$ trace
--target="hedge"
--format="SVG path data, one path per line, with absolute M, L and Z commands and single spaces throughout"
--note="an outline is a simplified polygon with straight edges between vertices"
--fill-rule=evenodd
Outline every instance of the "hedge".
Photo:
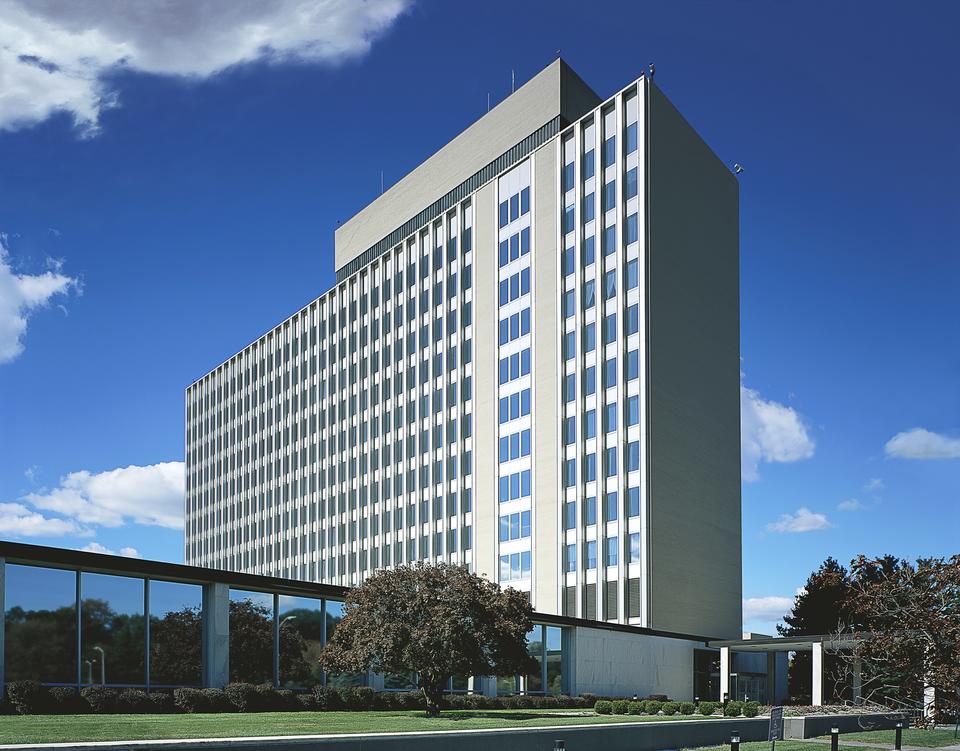
M 675 715 L 679 709 L 679 704 L 675 702 L 667 701 L 662 704 L 661 710 L 664 715 L 669 716 Z
M 690 715 L 694 714 L 696 710 L 696 705 L 692 702 L 687 701 L 685 702 L 679 702 L 679 713 L 682 715 Z
M 718 702 L 708 701 L 701 701 L 697 707 L 699 713 L 705 716 L 710 716 L 714 714 L 720 706 Z
M 613 702 L 605 700 L 598 700 L 594 707 L 595 712 L 600 715 L 610 715 L 613 711 Z
M 74 687 L 45 687 L 33 680 L 8 682 L 1 712 L 26 714 L 135 713 L 199 713 L 222 712 L 309 711 L 418 710 L 425 709 L 422 693 L 418 691 L 398 692 L 377 692 L 368 687 L 341 687 L 317 686 L 306 692 L 278 689 L 271 684 L 230 683 L 224 689 L 188 687 L 147 692 L 136 688 L 121 689 L 99 686 L 86 686 L 78 693 Z M 452 709 L 591 709 L 599 697 L 587 694 L 578 697 L 521 695 L 517 696 L 491 697 L 475 694 L 453 694 L 444 697 L 444 707 Z M 630 711 L 629 702 L 623 712 Z

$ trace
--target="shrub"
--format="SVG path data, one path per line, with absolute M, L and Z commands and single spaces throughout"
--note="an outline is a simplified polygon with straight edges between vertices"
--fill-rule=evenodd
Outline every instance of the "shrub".
M 313 694 L 316 706 L 319 711 L 328 711 L 339 710 L 343 708 L 343 703 L 339 694 L 335 688 L 318 685 L 313 688 Z
M 662 701 L 649 699 L 642 702 L 643 706 L 643 710 L 646 714 L 655 715 L 661 711 L 663 705 Z
M 123 713 L 146 713 L 152 708 L 152 704 L 147 693 L 139 689 L 129 688 L 121 691 L 117 697 L 116 706 L 116 711 Z
M 662 707 L 662 711 L 664 715 L 672 716 L 676 714 L 679 710 L 679 704 L 676 702 L 668 701 L 663 703 Z
M 175 706 L 179 711 L 187 713 L 197 713 L 205 711 L 206 703 L 205 698 L 201 690 L 196 688 L 183 687 L 174 689 L 173 694 L 173 701 Z
M 600 715 L 609 715 L 613 713 L 613 704 L 611 701 L 603 700 L 597 700 L 594 707 L 595 712 Z
M 235 709 L 240 712 L 247 712 L 254 711 L 258 701 L 258 692 L 257 687 L 252 684 L 243 682 L 228 683 L 224 689 L 227 698 Z
M 229 712 L 234 711 L 234 706 L 232 705 L 223 689 L 217 688 L 202 688 L 201 692 L 203 696 L 203 711 L 210 712 Z
M 686 701 L 679 703 L 679 713 L 682 715 L 690 715 L 694 714 L 696 708 L 693 702 Z
M 629 702 L 626 700 L 616 700 L 612 702 L 612 710 L 613 714 L 624 715 L 628 713 L 629 706 Z
M 743 715 L 749 718 L 756 717 L 759 713 L 759 709 L 760 705 L 759 702 L 753 701 L 749 701 L 744 703 L 743 710 Z
M 628 704 L 628 714 L 633 715 L 641 715 L 643 712 L 643 707 L 641 702 L 637 701 L 630 701 Z
M 173 712 L 175 708 L 173 695 L 169 692 L 157 691 L 148 694 L 152 712 L 159 713 L 169 713 Z
M 115 712 L 117 708 L 118 695 L 116 690 L 102 686 L 97 685 L 84 687 L 80 692 L 81 699 L 87 704 L 92 712 L 96 714 L 106 714 Z
M 345 687 L 339 690 L 340 695 L 344 708 L 349 711 L 361 711 L 373 709 L 376 693 L 372 688 L 366 687 Z
M 40 684 L 36 681 L 28 680 L 18 680 L 7 683 L 7 694 L 10 702 L 17 714 L 35 714 L 41 711 L 44 697 Z
M 739 717 L 743 711 L 743 702 L 739 701 L 728 701 L 724 708 L 723 716 L 730 717 Z
M 705 716 L 711 716 L 716 712 L 719 706 L 717 702 L 709 701 L 701 701 L 697 707 L 699 713 Z
M 306 711 L 316 711 L 316 703 L 312 693 L 300 693 L 296 695 L 296 700 L 299 706 L 299 709 Z
M 79 713 L 87 709 L 86 705 L 79 700 L 78 694 L 75 688 L 67 686 L 55 686 L 48 689 L 47 694 L 47 705 L 50 711 L 55 714 L 72 714 Z

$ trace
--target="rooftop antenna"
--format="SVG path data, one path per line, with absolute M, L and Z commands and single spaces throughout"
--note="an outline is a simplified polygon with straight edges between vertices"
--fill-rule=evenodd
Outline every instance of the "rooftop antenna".
M 380 191 L 381 195 L 383 194 L 384 190 L 384 174 L 382 169 L 380 172 Z
M 654 76 L 655 72 L 655 66 L 651 61 L 648 66 L 649 77 L 651 78 Z
M 487 95 L 487 112 L 491 111 L 490 110 L 490 92 L 488 92 Z
M 512 68 L 511 73 L 511 93 L 515 93 L 515 72 Z
M 735 162 L 734 166 L 734 170 L 735 174 L 739 174 L 743 172 L 743 168 L 741 164 Z

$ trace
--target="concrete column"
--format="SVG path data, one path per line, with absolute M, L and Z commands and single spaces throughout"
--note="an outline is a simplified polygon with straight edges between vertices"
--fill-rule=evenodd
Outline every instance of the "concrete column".
M 221 688 L 229 682 L 229 585 L 222 583 L 208 583 L 203 585 L 202 602 L 202 640 L 203 686 Z
M 724 697 L 731 698 L 730 693 L 730 680 L 731 658 L 731 651 L 729 647 L 720 647 L 720 700 L 723 701 Z
M 824 663 L 823 644 L 815 641 L 812 645 L 812 706 L 822 706 L 824 702 Z
M 778 700 L 776 693 L 777 679 L 777 663 L 778 653 L 772 651 L 766 653 L 766 679 L 767 685 L 766 698 L 766 702 L 771 705 L 776 705 Z
M 858 657 L 854 657 L 852 663 L 852 698 L 854 705 L 858 705 L 862 704 L 862 660 Z

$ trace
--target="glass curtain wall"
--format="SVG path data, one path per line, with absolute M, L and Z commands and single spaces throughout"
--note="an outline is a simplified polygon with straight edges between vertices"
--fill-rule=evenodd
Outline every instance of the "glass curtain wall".
M 280 683 L 283 688 L 307 688 L 322 682 L 322 672 L 318 662 L 323 643 L 323 600 L 282 595 L 278 599 L 279 659 Z
M 230 589 L 229 620 L 230 660 L 229 673 L 231 682 L 244 682 L 257 684 L 274 682 L 274 595 L 267 593 Z
M 105 685 L 144 685 L 146 681 L 145 672 L 146 640 L 144 627 L 145 613 L 145 584 L 144 579 L 83 572 L 81 576 L 81 683 Z
M 202 589 L 200 585 L 150 580 L 149 584 L 150 648 L 150 682 L 152 687 L 199 686 L 202 680 Z

